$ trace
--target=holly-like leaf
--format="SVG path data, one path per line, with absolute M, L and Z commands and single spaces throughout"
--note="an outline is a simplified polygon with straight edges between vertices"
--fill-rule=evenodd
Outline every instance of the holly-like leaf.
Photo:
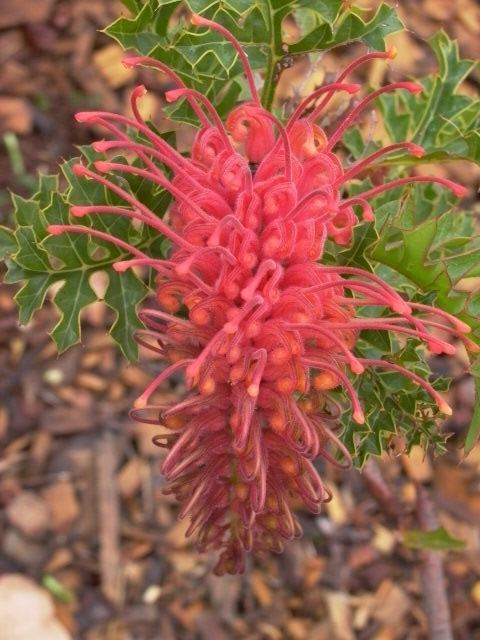
M 76 204 L 111 204 L 111 195 L 98 183 L 75 176 L 71 170 L 77 159 L 64 164 L 62 169 L 69 186 L 62 192 L 58 192 L 58 181 L 52 176 L 40 176 L 38 191 L 28 200 L 13 195 L 14 217 L 17 225 L 14 234 L 3 228 L 0 232 L 0 245 L 8 256 L 9 271 L 6 278 L 6 282 L 23 282 L 16 298 L 19 308 L 20 321 L 25 324 L 44 303 L 47 294 L 52 285 L 59 287 L 52 300 L 61 315 L 51 334 L 60 352 L 79 341 L 81 336 L 80 319 L 82 309 L 99 298 L 91 283 L 92 276 L 99 272 L 105 273 L 108 283 L 103 299 L 116 315 L 110 331 L 128 359 L 135 359 L 137 351 L 132 332 L 141 326 L 136 313 L 138 305 L 148 292 L 144 283 L 132 272 L 119 275 L 112 267 L 113 262 L 129 257 L 128 253 L 109 243 L 80 234 L 49 235 L 47 229 L 48 224 L 69 224 L 70 201 Z M 128 220 L 104 214 L 87 217 L 84 223 L 111 235 L 159 257 L 158 237 L 146 228 L 134 230 Z M 155 200 L 157 214 L 163 215 L 169 200 L 162 191 L 152 188 L 149 196 L 143 192 L 143 201 Z M 131 180 L 130 187 L 132 193 L 146 188 L 142 181 Z M 89 149 L 86 162 L 93 159 Z
M 291 55 L 304 54 L 314 50 L 323 50 L 358 40 L 370 47 L 384 48 L 384 37 L 402 26 L 394 10 L 384 3 L 370 20 L 365 20 L 353 9 L 338 0 L 327 1 L 307 0 L 242 0 L 222 3 L 209 0 L 188 0 L 188 6 L 194 12 L 221 23 L 240 41 L 254 70 L 263 72 L 262 102 L 269 108 L 273 99 L 278 65 L 287 53 Z M 176 71 L 188 86 L 195 88 L 212 101 L 221 116 L 231 109 L 245 84 L 241 65 L 233 48 L 220 34 L 209 29 L 193 27 L 183 20 L 169 29 L 169 18 L 180 3 L 176 0 L 147 0 L 140 12 L 132 18 L 122 17 L 105 30 L 125 49 L 132 49 L 160 60 Z M 300 12 L 309 12 L 314 27 L 286 50 L 283 35 L 283 22 L 286 16 Z M 169 112 L 171 117 L 186 122 L 196 122 L 186 105 L 175 105 Z
M 442 161 L 457 158 L 480 162 L 480 99 L 459 92 L 458 87 L 475 65 L 475 61 L 459 59 L 458 44 L 451 39 L 441 30 L 433 36 L 429 42 L 436 55 L 438 62 L 438 74 L 420 80 L 425 90 L 419 95 L 414 96 L 405 92 L 381 96 L 380 103 L 386 128 L 392 140 L 396 142 L 408 139 L 424 147 L 427 153 L 420 159 L 411 158 L 409 162 L 413 163 Z
M 414 549 L 432 551 L 462 551 L 465 547 L 465 542 L 451 536 L 445 528 L 441 527 L 434 530 L 429 531 L 411 530 L 405 531 L 403 535 L 403 543 L 408 547 Z
M 402 24 L 394 10 L 386 4 L 381 4 L 372 19 L 363 19 L 357 8 L 342 13 L 340 19 L 336 20 L 334 25 L 328 22 L 324 22 L 312 30 L 296 43 L 289 47 L 289 53 L 296 54 L 320 50 L 358 40 L 364 43 L 371 49 L 384 50 L 385 46 L 384 40 L 386 36 L 402 28 Z
M 370 256 L 375 260 L 388 266 L 406 277 L 423 291 L 436 294 L 435 304 L 465 321 L 472 327 L 474 337 L 480 341 L 480 287 L 475 279 L 480 275 L 480 235 L 475 231 L 471 217 L 451 208 L 445 209 L 445 199 L 442 205 L 437 188 L 415 185 L 411 191 L 405 195 L 396 214 L 379 223 L 379 238 L 370 251 Z
M 399 373 L 374 367 L 370 367 L 353 381 L 360 401 L 364 410 L 365 421 L 363 425 L 354 424 L 348 412 L 342 416 L 343 429 L 342 438 L 353 457 L 355 465 L 361 468 L 370 455 L 379 455 L 388 450 L 393 437 L 400 437 L 404 444 L 404 450 L 408 453 L 414 445 L 433 446 L 437 453 L 444 452 L 446 436 L 438 432 L 437 420 L 438 408 L 430 396 L 420 387 Z M 430 370 L 425 360 L 425 354 L 413 340 L 402 348 L 397 340 L 383 332 L 371 332 L 363 331 L 355 351 L 361 357 L 387 360 L 400 365 L 424 378 L 429 378 Z M 437 391 L 446 391 L 447 380 L 440 379 L 432 382 Z
M 5 227 L 0 226 L 0 260 L 4 260 L 14 253 L 18 248 L 14 233 L 9 229 Z

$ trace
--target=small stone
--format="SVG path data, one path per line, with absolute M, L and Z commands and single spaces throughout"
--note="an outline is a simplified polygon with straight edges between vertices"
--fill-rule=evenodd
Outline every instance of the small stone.
M 0 640 L 71 640 L 71 636 L 64 627 L 55 617 L 55 611 L 52 599 L 48 592 L 37 585 L 31 580 L 19 574 L 6 574 L 0 577 Z

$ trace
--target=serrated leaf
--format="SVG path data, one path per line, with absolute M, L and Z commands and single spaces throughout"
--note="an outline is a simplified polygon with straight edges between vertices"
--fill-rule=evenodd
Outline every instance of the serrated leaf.
M 284 18 L 298 10 L 309 11 L 318 26 L 290 47 L 290 54 L 303 54 L 314 49 L 322 50 L 357 40 L 361 41 L 371 47 L 384 47 L 384 37 L 402 26 L 393 9 L 384 3 L 370 20 L 364 20 L 340 0 L 323 1 L 313 0 L 240 0 L 236 2 L 213 2 L 209 0 L 188 0 L 188 6 L 192 11 L 223 24 L 240 41 L 248 56 L 252 69 L 263 72 L 264 82 L 261 100 L 269 107 L 273 97 L 277 64 L 285 55 L 282 25 Z M 104 31 L 126 49 L 131 48 L 162 61 L 177 72 L 187 85 L 197 89 L 214 103 L 220 115 L 225 115 L 238 97 L 240 88 L 244 84 L 242 67 L 232 46 L 219 34 L 209 29 L 192 27 L 183 20 L 168 30 L 168 19 L 178 5 L 178 1 L 147 0 L 141 10 L 132 18 L 121 17 Z M 170 118 L 195 124 L 195 119 L 185 103 L 169 108 Z
M 51 334 L 60 352 L 79 341 L 81 336 L 80 321 L 82 309 L 99 298 L 89 282 L 96 272 L 104 272 L 109 280 L 104 299 L 116 315 L 111 329 L 112 335 L 128 358 L 135 359 L 137 351 L 132 333 L 141 326 L 136 314 L 138 304 L 146 296 L 147 288 L 134 273 L 129 272 L 121 276 L 111 267 L 113 262 L 131 256 L 110 243 L 79 234 L 48 235 L 47 226 L 51 224 L 68 224 L 71 198 L 76 204 L 109 204 L 113 197 L 99 184 L 90 180 L 79 180 L 72 172 L 72 165 L 78 160 L 74 159 L 64 164 L 62 170 L 68 182 L 68 188 L 60 194 L 50 191 L 56 184 L 56 178 L 41 176 L 37 193 L 29 200 L 13 196 L 15 222 L 17 226 L 14 235 L 5 230 L 0 236 L 10 253 L 9 268 L 6 280 L 10 282 L 21 281 L 23 285 L 16 296 L 21 323 L 28 323 L 35 312 L 42 307 L 49 289 L 55 284 L 58 288 L 53 300 L 61 316 Z M 148 249 L 154 255 L 161 256 L 160 242 L 164 239 L 145 227 L 134 229 L 127 219 L 115 215 L 91 215 L 84 222 L 142 249 Z M 154 193 L 147 194 L 145 182 L 132 180 L 130 186 L 131 192 L 142 191 L 143 201 L 155 200 L 155 213 L 162 216 L 170 199 L 153 186 Z M 87 162 L 97 157 L 88 152 Z
M 438 432 L 436 420 L 438 409 L 430 396 L 420 387 L 408 380 L 399 373 L 371 367 L 353 381 L 360 401 L 364 410 L 365 422 L 362 426 L 352 422 L 350 414 L 343 414 L 342 419 L 343 427 L 342 440 L 346 445 L 354 458 L 355 465 L 361 468 L 370 455 L 379 455 L 386 450 L 393 435 L 401 435 L 405 442 L 405 451 L 409 452 L 414 445 L 426 446 L 431 444 L 438 453 L 444 451 L 446 436 Z M 413 341 L 401 349 L 394 338 L 391 338 L 391 346 L 380 338 L 376 341 L 368 341 L 369 332 L 362 332 L 362 339 L 357 343 L 356 352 L 361 357 L 384 359 L 400 364 L 426 378 L 430 373 L 421 350 L 415 348 L 417 343 Z M 432 385 L 439 391 L 445 390 L 445 380 L 435 380 Z
M 130 271 L 120 274 L 110 270 L 109 277 L 109 283 L 104 297 L 105 303 L 116 312 L 117 316 L 115 321 L 110 330 L 112 337 L 128 352 L 134 353 L 136 349 L 136 345 L 133 335 L 134 331 L 142 327 L 142 323 L 138 320 L 137 311 L 138 305 L 142 301 L 146 294 L 146 288 L 142 288 L 138 286 L 138 278 Z
M 333 28 L 328 24 L 321 24 L 305 36 L 298 42 L 289 47 L 289 52 L 293 54 L 304 53 L 328 48 L 353 41 L 361 41 L 373 49 L 385 50 L 384 38 L 388 35 L 401 29 L 403 25 L 394 10 L 386 4 L 382 4 L 370 20 L 364 20 L 353 11 L 345 12 Z
M 32 317 L 35 311 L 39 310 L 43 305 L 48 290 L 53 283 L 48 273 L 35 274 L 35 273 L 22 272 L 21 277 L 24 283 L 18 293 L 16 294 L 15 299 L 19 308 L 19 320 L 21 324 L 28 324 Z M 13 283 L 15 280 L 11 280 Z
M 439 69 L 435 77 L 427 77 L 420 81 L 425 88 L 423 93 L 416 96 L 404 93 L 383 95 L 379 100 L 387 131 L 394 142 L 408 139 L 424 147 L 427 153 L 421 159 L 409 158 L 408 163 L 433 162 L 457 158 L 480 162 L 480 99 L 461 94 L 458 89 L 459 85 L 473 68 L 475 61 L 459 59 L 458 44 L 451 39 L 441 30 L 428 40 L 437 57 Z
M 420 550 L 437 551 L 462 551 L 465 547 L 465 542 L 451 536 L 445 528 L 441 527 L 431 531 L 409 530 L 404 532 L 403 537 L 403 542 L 407 547 Z
M 80 312 L 89 304 L 96 301 L 97 297 L 89 282 L 89 273 L 86 269 L 72 272 L 66 277 L 63 285 L 55 296 L 54 301 L 61 314 L 61 318 L 50 334 L 55 342 L 60 353 L 80 340 Z
M 463 278 L 478 275 L 480 260 L 480 236 L 473 231 L 471 221 L 467 215 L 452 209 L 442 212 L 437 210 L 437 201 L 427 197 L 423 186 L 414 185 L 409 194 L 405 196 L 399 211 L 393 216 L 387 218 L 379 229 L 379 238 L 369 252 L 371 258 L 396 270 L 418 286 L 422 291 L 436 293 L 435 304 L 459 317 L 472 327 L 474 337 L 480 338 L 480 320 L 478 315 L 480 303 L 480 289 L 477 284 L 470 291 L 458 286 Z M 423 221 L 419 222 L 415 216 L 418 212 L 414 202 L 420 197 L 428 212 L 422 212 Z M 452 246 L 446 239 L 456 235 L 456 243 Z
M 474 380 L 475 392 L 475 398 L 474 413 L 465 440 L 465 455 L 469 454 L 478 441 L 480 434 L 480 358 L 477 358 L 470 368 L 470 372 Z
M 379 238 L 368 251 L 369 256 L 407 278 L 425 293 L 434 294 L 433 304 L 458 317 L 471 326 L 473 340 L 480 344 L 480 284 L 477 279 L 480 273 L 480 237 L 469 214 L 448 207 L 448 200 L 445 195 L 435 195 L 436 189 L 415 185 L 403 199 L 397 213 L 378 221 Z M 480 432 L 480 382 L 476 378 L 476 390 L 477 404 L 467 435 L 465 445 L 467 454 L 474 445 Z
M 133 13 L 138 12 L 141 10 L 142 4 L 141 0 L 121 0 L 122 4 L 123 4 Z
M 13 231 L 5 227 L 0 226 L 0 260 L 4 260 L 11 255 L 16 252 L 18 248 L 16 240 Z

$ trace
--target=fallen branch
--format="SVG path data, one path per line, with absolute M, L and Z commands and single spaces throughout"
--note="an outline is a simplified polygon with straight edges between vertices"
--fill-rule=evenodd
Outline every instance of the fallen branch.
M 421 552 L 421 579 L 423 590 L 424 609 L 428 619 L 430 640 L 453 640 L 450 613 L 446 590 L 446 584 L 443 566 L 443 559 L 440 552 L 426 550 Z M 433 503 L 425 487 L 418 483 L 416 485 L 417 497 L 416 508 L 417 516 L 420 526 L 423 531 L 437 530 L 438 523 Z

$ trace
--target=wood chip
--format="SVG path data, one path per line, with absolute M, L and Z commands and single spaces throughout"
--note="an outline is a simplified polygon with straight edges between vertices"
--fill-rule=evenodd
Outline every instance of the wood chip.
M 111 88 L 117 88 L 123 86 L 133 78 L 135 74 L 133 69 L 126 68 L 122 63 L 123 51 L 119 45 L 115 44 L 110 44 L 97 51 L 93 56 L 93 60 L 94 64 Z
M 31 538 L 35 538 L 43 536 L 48 530 L 50 526 L 50 513 L 46 503 L 41 497 L 32 492 L 25 491 L 15 497 L 6 510 L 6 514 L 8 521 L 20 531 L 24 535 Z
M 185 534 L 190 524 L 187 518 L 182 519 L 184 520 L 179 520 L 176 524 L 169 529 L 165 536 L 166 541 L 173 547 L 177 549 L 182 549 L 186 548 L 191 545 L 191 540 L 185 537 Z
M 51 522 L 52 526 L 55 531 L 65 533 L 80 516 L 80 510 L 73 485 L 68 481 L 60 481 L 44 489 L 42 494 L 47 504 L 51 514 Z
M 308 629 L 306 621 L 294 618 L 291 618 L 286 621 L 285 626 L 287 632 L 292 640 L 307 640 L 308 636 Z
M 472 598 L 476 604 L 480 606 L 480 580 L 477 580 L 474 584 L 472 588 L 470 593 Z
M 49 433 L 57 435 L 65 435 L 85 432 L 88 431 L 96 426 L 96 422 L 90 412 L 84 411 L 77 408 L 65 406 L 62 406 L 44 411 L 41 417 L 41 428 Z
M 388 555 L 392 552 L 396 545 L 397 540 L 396 536 L 392 530 L 386 528 L 379 524 L 374 526 L 374 536 L 372 540 L 372 544 L 374 548 L 384 555 Z
M 375 595 L 375 607 L 373 611 L 373 617 L 380 622 L 390 625 L 399 624 L 406 615 L 411 606 L 410 599 L 402 588 L 395 584 L 390 580 L 384 580 L 380 585 Z
M 52 434 L 44 430 L 40 430 L 35 433 L 34 439 L 29 454 L 31 464 L 36 474 L 43 471 L 52 449 L 53 439 Z
M 9 421 L 7 408 L 5 406 L 1 405 L 0 406 L 0 441 L 4 440 L 6 436 L 8 428 L 8 421 Z
M 349 596 L 341 592 L 327 592 L 325 596 L 331 628 L 331 633 L 336 640 L 354 640 L 352 625 L 352 619 Z
M 48 561 L 44 568 L 45 572 L 48 573 L 56 572 L 61 569 L 65 568 L 67 566 L 71 563 L 73 559 L 73 555 L 70 549 L 66 547 L 61 547 L 63 548 L 56 549 Z
M 98 392 L 102 392 L 108 387 L 109 381 L 106 379 L 94 374 L 85 372 L 77 375 L 77 382 L 79 386 L 83 387 L 92 391 Z
M 273 598 L 272 592 L 267 583 L 263 574 L 258 571 L 254 571 L 251 576 L 251 586 L 253 593 L 258 601 L 261 607 L 267 607 L 271 606 Z
M 419 446 L 414 446 L 409 455 L 403 455 L 401 458 L 402 464 L 408 476 L 417 482 L 429 482 L 433 476 L 433 469 L 430 460 L 424 450 L 424 449 Z
M 143 460 L 136 457 L 125 463 L 117 475 L 117 486 L 121 496 L 128 499 L 133 497 L 140 489 L 142 483 L 144 464 Z
M 28 102 L 23 98 L 1 96 L 0 99 L 0 133 L 11 132 L 22 135 L 30 133 L 33 123 L 32 110 Z M 0 14 L 2 15 L 3 11 Z

